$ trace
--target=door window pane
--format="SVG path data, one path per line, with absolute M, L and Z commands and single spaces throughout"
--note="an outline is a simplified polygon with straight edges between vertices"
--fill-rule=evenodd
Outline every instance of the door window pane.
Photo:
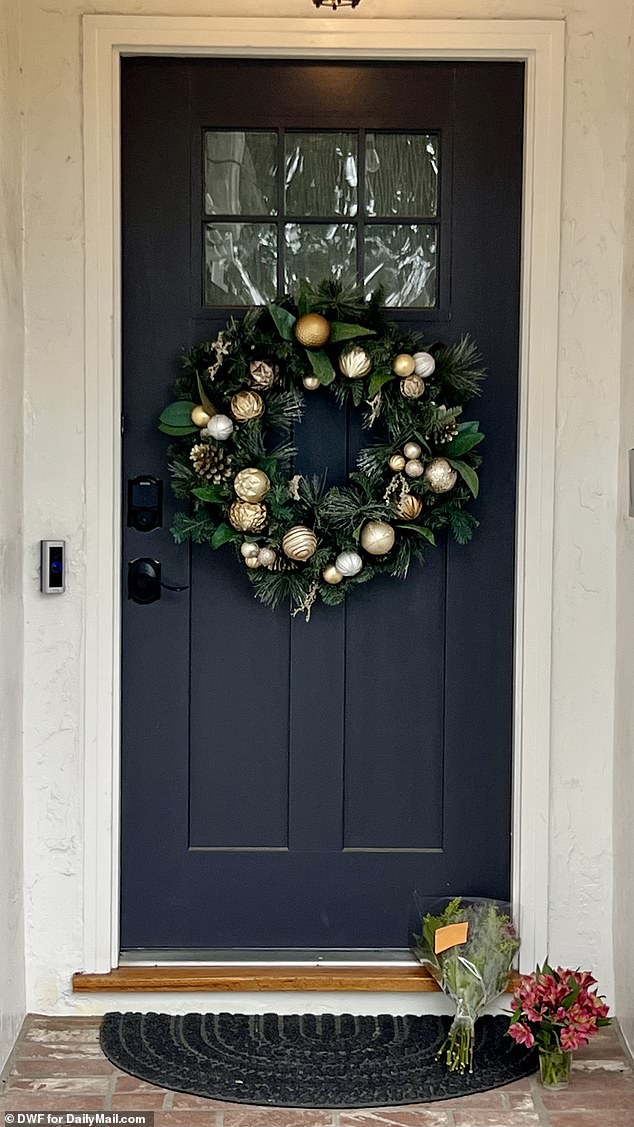
M 248 223 L 205 224 L 205 300 L 208 305 L 219 306 L 263 305 L 275 298 L 277 286 L 277 227 L 272 224 Z
M 355 285 L 357 276 L 357 238 L 355 225 L 347 224 L 294 224 L 285 225 L 285 288 L 294 292 L 302 278 L 316 284 L 326 278 L 334 278 L 348 285 Z
M 437 252 L 437 228 L 431 225 L 407 224 L 370 225 L 365 228 L 365 285 L 368 292 L 382 286 L 385 293 L 384 303 L 388 306 L 430 308 L 436 304 Z
M 205 134 L 205 210 L 207 214 L 238 215 L 273 215 L 277 213 L 277 136 L 274 132 L 210 131 Z
M 355 133 L 290 132 L 285 135 L 285 214 L 299 217 L 306 216 L 356 216 L 358 209 L 358 139 Z
M 437 215 L 438 193 L 438 136 L 431 134 L 376 133 L 366 135 L 366 194 L 365 207 L 367 215 L 376 217 L 403 216 L 431 217 Z

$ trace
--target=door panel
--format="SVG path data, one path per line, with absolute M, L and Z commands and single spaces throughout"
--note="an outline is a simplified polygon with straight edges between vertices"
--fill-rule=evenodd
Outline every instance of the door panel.
M 168 532 L 177 504 L 166 488 L 163 526 L 147 533 L 124 527 L 123 565 L 142 555 L 160 560 L 165 581 L 190 584 L 186 593 L 164 591 L 160 602 L 140 607 L 124 598 L 122 668 L 122 944 L 123 948 L 306 947 L 403 947 L 409 943 L 417 898 L 423 906 L 444 894 L 509 895 L 510 853 L 516 428 L 524 75 L 521 63 L 405 64 L 126 59 L 122 63 L 124 483 L 142 472 L 167 480 L 166 440 L 155 428 L 185 347 L 215 336 L 233 310 L 206 306 L 204 184 L 206 130 L 360 131 L 362 148 L 375 131 L 434 134 L 440 150 L 436 307 L 389 310 L 394 319 L 420 324 L 429 341 L 474 335 L 489 373 L 481 400 L 472 411 L 486 435 L 476 538 L 466 547 L 444 542 L 402 583 L 382 578 L 355 591 L 347 607 L 315 607 L 310 623 L 258 604 L 230 550 L 177 547 Z M 356 415 L 348 416 L 318 394 L 296 430 L 297 472 L 326 473 L 329 484 L 345 479 L 366 439 Z M 358 268 L 363 275 L 366 229 L 374 240 L 382 218 L 345 216 L 359 230 Z M 280 250 L 288 217 L 268 215 Z M 222 222 L 221 187 L 216 175 L 214 205 Z M 384 184 L 376 190 L 377 201 L 393 198 Z M 244 221 L 254 193 L 240 199 Z M 274 172 L 282 194 L 283 167 Z

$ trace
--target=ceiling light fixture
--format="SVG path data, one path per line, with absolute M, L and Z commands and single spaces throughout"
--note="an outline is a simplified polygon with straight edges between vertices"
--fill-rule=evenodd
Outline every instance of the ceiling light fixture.
M 330 7 L 333 11 L 337 11 L 340 7 L 349 7 L 353 9 L 357 7 L 362 0 L 313 0 L 315 7 L 319 8 L 323 6 Z

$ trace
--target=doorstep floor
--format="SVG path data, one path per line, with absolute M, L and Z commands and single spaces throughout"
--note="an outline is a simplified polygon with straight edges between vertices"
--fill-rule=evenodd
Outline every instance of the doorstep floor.
M 153 1111 L 155 1127 L 634 1127 L 634 1073 L 616 1027 L 603 1030 L 586 1049 L 576 1053 L 572 1083 L 569 1091 L 547 1095 L 535 1078 L 516 1082 L 508 1087 L 451 1101 L 400 1108 L 342 1111 L 261 1108 L 212 1101 L 167 1090 L 142 1082 L 116 1069 L 102 1054 L 98 1042 L 99 1018 L 54 1018 L 31 1016 L 26 1022 L 0 1088 L 0 1127 L 7 1113 L 23 1111 L 79 1112 L 112 1111 L 123 1113 Z

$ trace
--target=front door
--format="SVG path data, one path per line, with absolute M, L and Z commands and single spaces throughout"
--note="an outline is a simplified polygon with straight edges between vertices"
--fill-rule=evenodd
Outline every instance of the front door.
M 124 59 L 122 104 L 124 429 L 122 831 L 122 949 L 401 948 L 408 946 L 417 911 L 443 895 L 510 896 L 514 565 L 520 238 L 524 72 L 522 64 L 170 60 Z M 179 369 L 181 349 L 215 337 L 226 321 L 306 276 L 315 282 L 334 272 L 345 280 L 382 284 L 390 317 L 416 323 L 430 342 L 475 337 L 489 375 L 481 399 L 471 411 L 486 435 L 476 536 L 468 547 L 443 542 L 405 582 L 382 579 L 356 591 L 346 607 L 316 607 L 310 622 L 259 605 L 229 549 L 176 546 L 169 531 L 177 505 L 167 485 L 167 449 L 156 423 Z M 317 394 L 295 436 L 298 472 L 328 474 L 331 483 L 346 477 L 361 441 L 357 421 Z M 188 590 L 163 592 L 161 600 L 145 607 L 126 598 L 127 563 L 139 556 L 160 560 L 164 581 Z M 149 475 L 165 483 L 159 527 L 146 531 L 131 519 L 129 482 Z

